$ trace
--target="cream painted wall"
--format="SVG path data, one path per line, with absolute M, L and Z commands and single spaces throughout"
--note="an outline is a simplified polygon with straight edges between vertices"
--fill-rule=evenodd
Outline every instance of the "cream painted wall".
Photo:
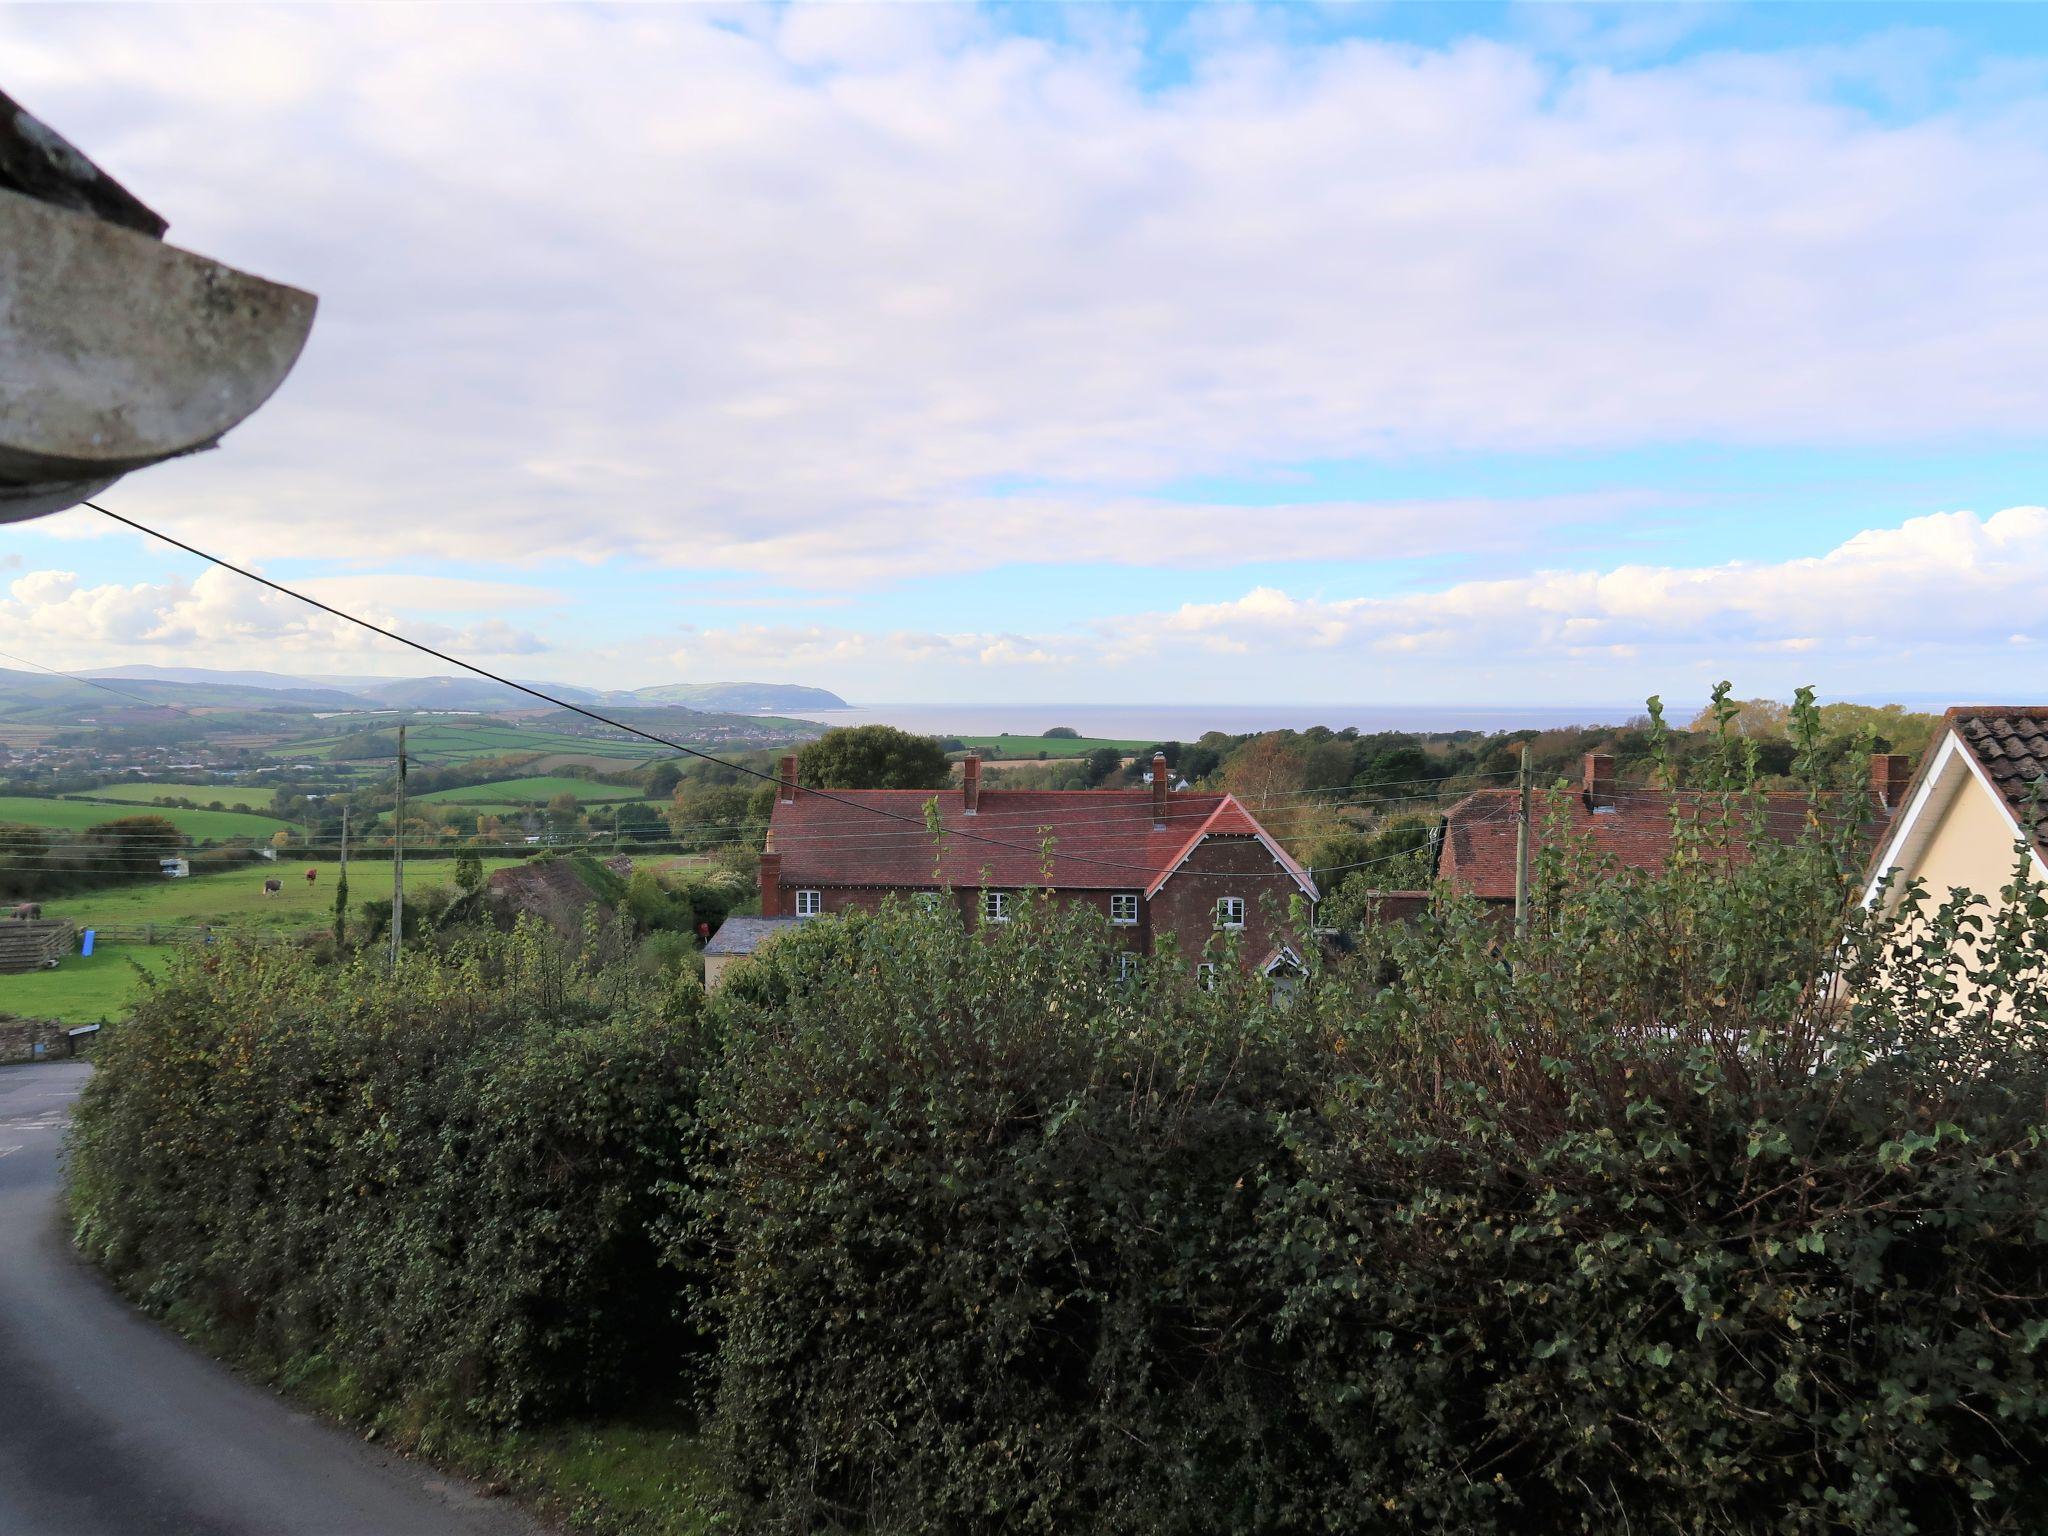
M 1917 875 L 1925 881 L 1932 902 L 1944 900 L 1952 888 L 1962 887 L 1982 895 L 1996 907 L 1999 893 L 2010 881 L 2016 858 L 2013 848 L 2014 833 L 2008 817 L 1982 782 L 1970 773 L 1941 817 L 1916 866 L 1903 871 L 1906 877 Z

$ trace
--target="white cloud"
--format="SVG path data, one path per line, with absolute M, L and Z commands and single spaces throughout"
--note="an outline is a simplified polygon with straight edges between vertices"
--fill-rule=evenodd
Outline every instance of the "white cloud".
M 1242 539 L 1329 559 L 1527 547 L 1547 529 L 1645 504 L 1625 486 L 1610 504 L 1381 503 L 1286 510 L 1259 519 L 1160 497 L 1160 484 L 1326 457 L 1600 448 L 1671 442 L 1888 444 L 2039 432 L 2048 330 L 2048 146 L 2037 96 L 1877 118 L 1841 104 L 1845 90 L 1910 100 L 1913 50 L 1881 46 L 1628 67 L 1648 43 L 1610 28 L 1565 66 L 1510 45 L 1299 44 L 1252 14 L 1201 18 L 1185 83 L 1148 89 L 1144 58 L 1110 17 L 1063 45 L 1014 37 L 962 8 L 48 8 L 0 11 L 10 87 L 171 217 L 173 238 L 321 294 L 312 346 L 285 390 L 222 450 L 126 482 L 122 505 L 266 555 L 647 560 L 835 585 L 1032 559 L 1214 564 L 1242 557 Z
M 53 667 L 132 661 L 176 661 L 181 664 L 243 667 L 274 664 L 279 657 L 312 659 L 318 672 L 335 670 L 337 662 L 379 672 L 401 657 L 405 674 L 424 670 L 415 655 L 364 630 L 214 567 L 188 582 L 85 585 L 74 571 L 32 571 L 8 583 L 0 600 L 0 647 Z M 365 602 L 361 616 L 444 649 L 485 658 L 532 655 L 550 648 L 544 640 L 497 618 L 460 627 L 407 621 L 390 604 Z
M 1230 653 L 1346 649 L 1474 657 L 1505 653 L 1519 657 L 1626 656 L 1713 644 L 1802 655 L 1824 647 L 1952 648 L 1998 645 L 2011 637 L 2014 617 L 2039 615 L 2048 585 L 2048 508 L 2012 507 L 1983 518 L 1965 510 L 1910 519 L 1897 527 L 1863 531 L 1821 556 L 1777 562 L 1688 567 L 1629 565 L 1606 570 L 1550 570 L 1516 578 L 1461 583 L 1433 592 L 1333 600 L 1298 597 L 1263 587 L 1230 602 L 1189 605 L 1135 622 L 1211 650 Z

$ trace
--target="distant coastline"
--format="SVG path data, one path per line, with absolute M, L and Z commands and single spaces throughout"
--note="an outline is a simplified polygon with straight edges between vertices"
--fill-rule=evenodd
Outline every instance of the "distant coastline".
M 1642 705 L 1545 706 L 1356 704 L 1145 704 L 881 703 L 836 710 L 806 710 L 803 717 L 829 727 L 881 723 L 924 734 L 1003 734 L 1034 737 L 1055 726 L 1070 726 L 1088 736 L 1190 741 L 1211 730 L 1235 734 L 1326 726 L 1333 730 L 1439 732 L 1466 729 L 1484 731 L 1620 724 L 1642 712 Z

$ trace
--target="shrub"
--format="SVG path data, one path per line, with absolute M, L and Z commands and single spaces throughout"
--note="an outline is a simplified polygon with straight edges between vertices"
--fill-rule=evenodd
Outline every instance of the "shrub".
M 1725 763 L 1729 788 L 1678 829 L 1668 869 L 1633 875 L 1556 832 L 1538 861 L 1526 938 L 1474 904 L 1445 900 L 1415 928 L 1367 928 L 1363 954 L 1279 999 L 1250 981 L 1202 995 L 1163 965 L 1137 986 L 1118 984 L 1098 928 L 1038 911 L 992 932 L 905 910 L 805 926 L 761 954 L 710 1005 L 725 1051 L 704 1087 L 706 1138 L 722 1152 L 676 1200 L 668 1236 L 718 1248 L 719 1435 L 729 1475 L 754 1524 L 781 1529 L 1472 1532 L 2029 1530 L 2048 1479 L 2048 1403 L 2038 1350 L 2048 1339 L 2048 1067 L 2048 897 L 2017 882 L 1997 923 L 1957 902 L 1933 914 L 1842 922 L 1858 808 L 1817 789 L 1810 837 L 1788 848 L 1754 833 L 1739 744 Z M 1975 934 L 1974 985 L 1951 984 L 1948 939 Z
M 445 954 L 413 953 L 395 976 L 374 959 L 325 970 L 286 948 L 225 945 L 180 956 L 109 1044 L 77 1111 L 72 1147 L 72 1208 L 80 1245 L 149 1306 L 193 1308 L 230 1328 L 245 1346 L 289 1369 L 330 1369 L 355 1404 L 434 1425 L 453 1420 L 510 1421 L 618 1395 L 645 1370 L 676 1372 L 671 1279 L 658 1269 L 648 1237 L 650 1185 L 680 1167 L 695 1068 L 693 1021 L 620 971 L 591 974 L 549 938 L 526 926 L 514 934 L 468 936 Z

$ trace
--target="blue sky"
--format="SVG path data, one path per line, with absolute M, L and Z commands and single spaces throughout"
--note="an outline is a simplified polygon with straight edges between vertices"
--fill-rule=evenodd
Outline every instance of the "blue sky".
M 172 240 L 321 295 L 312 344 L 280 395 L 214 453 L 131 478 L 108 496 L 122 510 L 519 675 L 618 685 L 725 678 L 822 683 L 858 700 L 1602 702 L 1697 694 L 1722 675 L 1746 692 L 2036 697 L 2048 627 L 2048 389 L 2048 26 L 2032 6 L 1455 6 L 832 8 L 0 8 L 10 88 L 170 218 Z M 346 673 L 419 670 L 407 656 L 73 514 L 0 533 L 0 648 L 63 668 L 129 661 Z

